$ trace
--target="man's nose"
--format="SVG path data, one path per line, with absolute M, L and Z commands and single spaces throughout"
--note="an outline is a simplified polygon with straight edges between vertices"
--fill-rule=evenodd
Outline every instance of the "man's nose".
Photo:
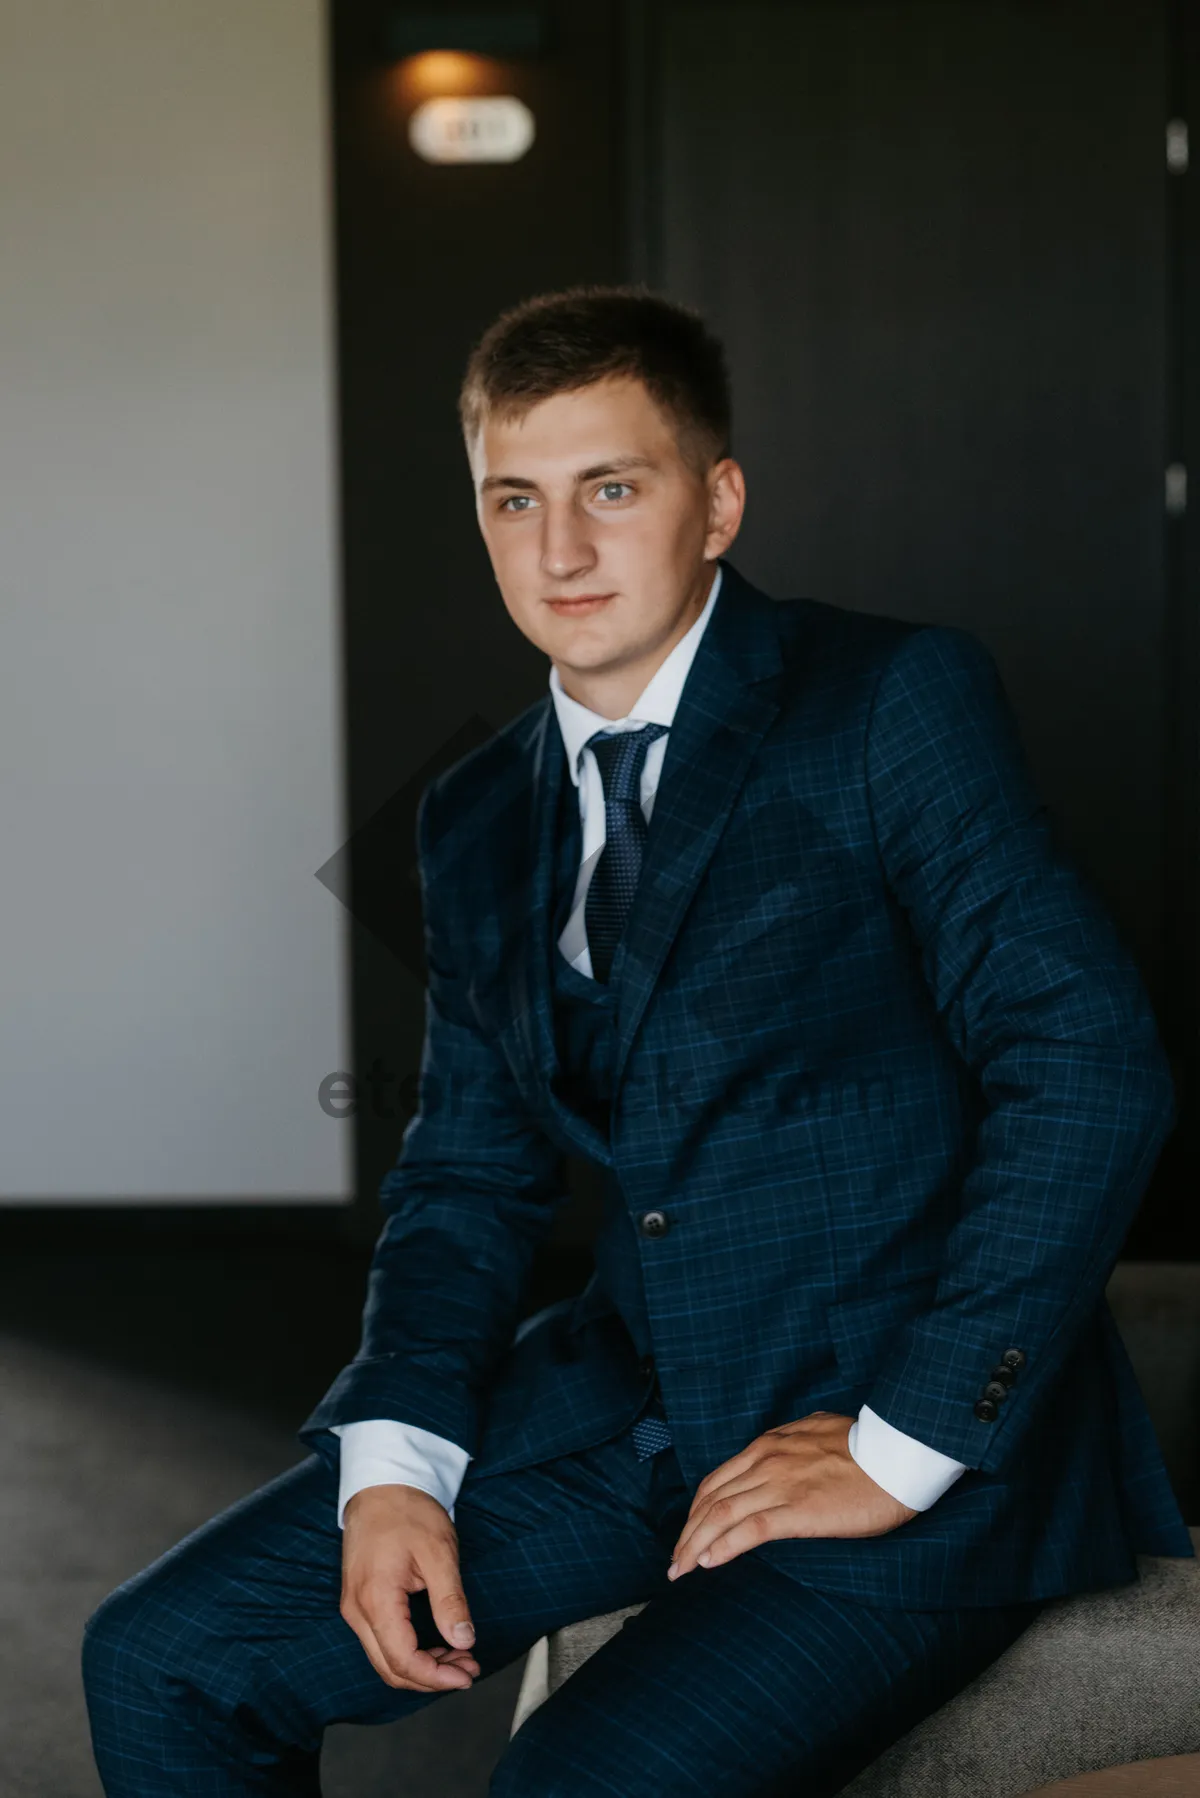
M 596 564 L 596 554 L 587 529 L 587 522 L 572 505 L 558 507 L 548 506 L 544 515 L 542 551 L 542 565 L 545 572 L 557 579 L 567 579 L 586 572 Z

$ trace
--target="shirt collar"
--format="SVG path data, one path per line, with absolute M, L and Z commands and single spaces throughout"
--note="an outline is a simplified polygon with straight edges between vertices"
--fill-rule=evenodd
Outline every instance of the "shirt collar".
M 709 594 L 702 611 L 680 640 L 675 644 L 626 715 L 619 719 L 606 718 L 578 702 L 563 690 L 556 665 L 550 667 L 549 686 L 567 756 L 568 768 L 572 782 L 578 787 L 580 777 L 578 766 L 583 748 L 595 731 L 656 723 L 670 727 L 691 665 L 719 593 L 723 570 L 718 563 Z

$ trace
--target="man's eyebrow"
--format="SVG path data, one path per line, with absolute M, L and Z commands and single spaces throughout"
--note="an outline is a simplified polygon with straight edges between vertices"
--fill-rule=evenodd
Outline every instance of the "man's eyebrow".
M 639 468 L 653 469 L 658 466 L 651 458 L 625 454 L 591 466 L 578 472 L 575 477 L 576 484 Z M 488 476 L 481 482 L 480 491 L 485 492 L 501 487 L 523 490 L 536 490 L 538 484 L 533 480 L 515 475 L 496 474 Z
M 627 455 L 614 458 L 581 471 L 575 478 L 579 482 L 591 480 L 637 468 L 654 468 L 658 465 L 650 458 L 634 455 Z

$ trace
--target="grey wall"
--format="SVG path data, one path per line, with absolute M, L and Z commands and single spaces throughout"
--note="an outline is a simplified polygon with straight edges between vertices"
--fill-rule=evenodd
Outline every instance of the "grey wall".
M 313 874 L 342 843 L 340 649 L 335 569 L 331 288 L 324 16 L 320 0 L 0 0 L 0 837 L 4 852 L 5 942 L 0 962 L 0 1195 L 11 1200 L 338 1199 L 349 1194 L 349 1135 L 320 1111 L 319 1082 L 347 1059 L 343 908 Z

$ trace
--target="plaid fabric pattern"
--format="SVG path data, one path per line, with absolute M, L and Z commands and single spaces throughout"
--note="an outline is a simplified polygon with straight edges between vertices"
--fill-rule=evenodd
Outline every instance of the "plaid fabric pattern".
M 562 1460 L 497 1476 L 467 1475 L 455 1509 L 465 1590 L 477 1632 L 475 1651 L 484 1676 L 512 1662 L 541 1635 L 573 1620 L 647 1600 L 651 1602 L 530 1718 L 504 1752 L 488 1787 L 493 1798 L 750 1798 L 778 1788 L 830 1795 L 921 1717 L 961 1689 L 1032 1621 L 1036 1606 L 914 1614 L 859 1606 L 806 1588 L 750 1554 L 670 1583 L 665 1572 L 688 1495 L 673 1455 L 638 1462 L 625 1437 Z M 385 1723 L 410 1715 L 439 1698 L 385 1686 L 339 1613 L 341 1554 L 334 1470 L 313 1456 L 195 1533 L 108 1598 L 88 1624 L 82 1666 L 97 1762 L 107 1798 L 318 1798 L 320 1740 L 329 1722 Z M 412 1617 L 422 1647 L 440 1641 L 423 1591 L 412 1596 Z
M 773 1540 L 755 1552 L 812 1587 L 912 1609 L 1007 1603 L 1133 1579 L 1135 1552 L 1192 1553 L 1140 1393 L 1104 1300 L 1104 1287 L 1174 1114 L 1172 1081 L 1139 974 L 1094 893 L 1061 851 L 1035 793 L 992 658 L 968 633 L 763 596 L 728 565 L 671 730 L 637 892 L 609 974 L 618 1016 L 610 1133 L 574 1113 L 558 1091 L 549 964 L 556 812 L 566 760 L 548 697 L 429 785 L 417 820 L 430 975 L 419 1109 L 381 1191 L 386 1218 L 373 1263 L 361 1348 L 304 1427 L 305 1440 L 332 1458 L 330 1424 L 390 1415 L 453 1437 L 493 1473 L 593 1444 L 632 1422 L 645 1391 L 629 1348 L 584 1297 L 513 1341 L 531 1261 L 563 1194 L 563 1153 L 597 1161 L 623 1196 L 675 1453 L 690 1488 L 764 1430 L 821 1408 L 853 1416 L 864 1401 L 897 1427 L 968 1465 L 939 1503 L 884 1538 Z M 1021 1364 L 990 1416 L 976 1408 L 1008 1350 Z

